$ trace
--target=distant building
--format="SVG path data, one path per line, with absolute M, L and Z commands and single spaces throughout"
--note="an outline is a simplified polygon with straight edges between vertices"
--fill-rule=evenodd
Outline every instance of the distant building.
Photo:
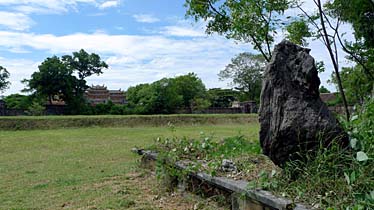
M 241 108 L 243 113 L 257 113 L 258 109 L 257 110 L 257 105 L 255 101 L 247 101 L 243 102 L 235 101 L 232 104 L 232 108 Z
M 336 93 L 320 93 L 320 97 L 323 102 L 326 103 L 331 102 L 335 102 L 337 99 Z
M 94 86 L 94 85 L 87 89 L 85 96 L 90 103 L 94 106 L 98 104 L 105 103 L 109 101 L 113 102 L 115 104 L 126 104 L 127 102 L 125 96 L 125 92 L 120 89 L 118 90 L 108 90 L 106 86 L 99 86 L 101 85 Z

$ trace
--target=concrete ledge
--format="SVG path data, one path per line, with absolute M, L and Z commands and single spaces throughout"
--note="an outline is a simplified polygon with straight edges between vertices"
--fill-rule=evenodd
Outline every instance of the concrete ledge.
M 268 191 L 260 190 L 251 190 L 247 189 L 249 182 L 242 180 L 235 180 L 224 177 L 214 177 L 205 173 L 199 172 L 197 173 L 190 173 L 189 176 L 196 178 L 202 181 L 210 184 L 228 192 L 232 193 L 232 209 L 235 210 L 259 209 L 268 210 L 276 209 L 283 210 L 307 210 L 311 209 L 301 204 L 295 204 L 290 200 L 274 195 Z M 157 153 L 151 151 L 147 151 L 143 150 L 133 149 L 132 151 L 140 155 L 143 155 L 143 158 L 148 161 L 157 161 Z M 176 168 L 183 170 L 188 169 L 184 162 L 177 162 L 175 165 Z

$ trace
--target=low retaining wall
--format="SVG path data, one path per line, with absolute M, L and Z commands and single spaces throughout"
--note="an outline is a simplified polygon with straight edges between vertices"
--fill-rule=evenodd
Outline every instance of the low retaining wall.
M 242 180 L 237 180 L 229 179 L 225 177 L 214 177 L 202 172 L 192 173 L 188 174 L 190 178 L 199 180 L 204 183 L 206 183 L 210 186 L 222 190 L 231 195 L 231 210 L 277 210 L 275 209 L 283 210 L 309 210 L 306 206 L 300 204 L 296 204 L 291 201 L 287 199 L 276 196 L 271 193 L 267 191 L 261 190 L 251 190 L 247 189 L 249 182 Z M 157 153 L 141 150 L 133 149 L 133 152 L 143 156 L 142 161 L 145 164 L 149 165 L 153 161 L 157 161 Z M 175 165 L 176 169 L 185 170 L 188 168 L 181 162 L 177 162 Z

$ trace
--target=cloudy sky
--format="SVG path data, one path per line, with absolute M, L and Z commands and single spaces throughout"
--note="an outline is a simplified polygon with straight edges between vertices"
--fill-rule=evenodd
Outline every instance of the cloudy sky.
M 195 72 L 201 78 L 208 88 L 219 87 L 227 87 L 227 81 L 219 81 L 217 74 L 229 63 L 231 58 L 244 51 L 254 52 L 250 44 L 236 43 L 218 35 L 208 36 L 204 34 L 204 23 L 196 23 L 190 19 L 185 19 L 184 0 L 0 0 L 0 65 L 8 69 L 11 74 L 11 87 L 2 94 L 7 95 L 18 92 L 25 87 L 19 82 L 23 79 L 29 78 L 32 73 L 37 70 L 38 66 L 45 58 L 55 55 L 59 56 L 83 49 L 99 54 L 111 67 L 102 75 L 88 78 L 88 84 L 105 84 L 111 89 L 125 89 L 140 83 L 148 83 L 166 77 L 173 77 L 191 72 Z M 326 83 L 331 73 L 329 61 L 325 50 L 317 40 L 310 45 L 313 55 L 319 60 L 325 60 L 328 70 L 320 75 L 323 83 L 332 89 L 334 88 Z

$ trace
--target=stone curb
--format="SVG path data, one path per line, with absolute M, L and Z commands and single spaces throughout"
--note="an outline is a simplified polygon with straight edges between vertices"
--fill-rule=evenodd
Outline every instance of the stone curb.
M 224 177 L 214 177 L 208 174 L 200 172 L 195 173 L 190 173 L 189 176 L 191 176 L 227 191 L 237 194 L 244 195 L 248 198 L 262 204 L 274 209 L 285 210 L 311 210 L 305 206 L 301 204 L 295 204 L 290 200 L 274 195 L 268 191 L 260 190 L 251 190 L 247 189 L 248 182 L 243 180 L 235 180 Z M 140 149 L 133 148 L 132 150 L 135 154 L 141 155 L 147 158 L 147 160 L 156 161 L 158 154 L 154 152 Z M 187 168 L 182 162 L 177 162 L 175 165 L 176 168 L 183 170 Z

